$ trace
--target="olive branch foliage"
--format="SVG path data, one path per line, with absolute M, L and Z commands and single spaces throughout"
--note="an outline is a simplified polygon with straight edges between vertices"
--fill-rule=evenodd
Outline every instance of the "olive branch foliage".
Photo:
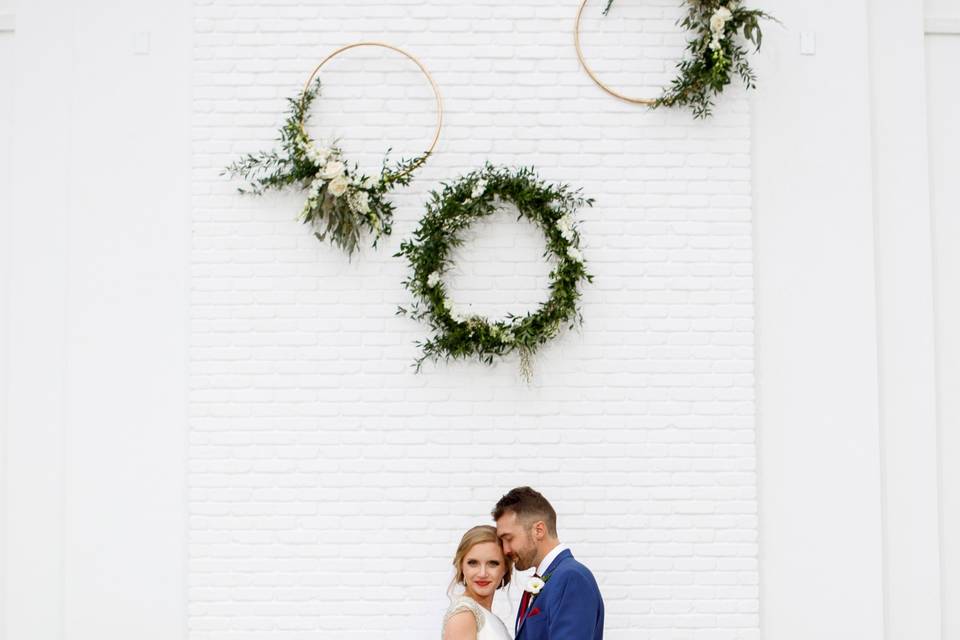
M 419 372 L 425 360 L 476 359 L 490 365 L 494 360 L 517 350 L 521 357 L 521 372 L 529 382 L 531 373 L 530 358 L 539 347 L 557 335 L 564 325 L 575 326 L 583 322 L 578 306 L 581 284 L 592 281 L 579 250 L 580 237 L 572 217 L 577 209 L 595 202 L 565 184 L 553 185 L 540 180 L 532 168 L 513 169 L 489 164 L 441 187 L 430 194 L 426 212 L 412 238 L 403 242 L 396 256 L 408 258 L 411 274 L 402 284 L 413 294 L 414 302 L 408 307 L 400 306 L 397 313 L 428 323 L 432 336 L 417 343 L 422 352 L 414 366 Z M 518 220 L 524 217 L 543 230 L 547 242 L 543 257 L 554 264 L 550 274 L 549 297 L 536 311 L 492 321 L 476 315 L 467 315 L 456 309 L 441 278 L 453 265 L 452 251 L 463 244 L 465 230 L 476 221 L 494 214 L 504 202 L 513 203 L 519 212 Z
M 763 11 L 744 8 L 739 0 L 684 0 L 687 7 L 686 15 L 677 22 L 694 36 L 687 43 L 685 56 L 677 65 L 677 75 L 672 82 L 654 102 L 652 108 L 677 106 L 690 108 L 695 118 L 706 118 L 712 115 L 715 96 L 720 94 L 735 76 L 739 77 L 748 90 L 756 88 L 756 76 L 747 59 L 748 48 L 735 40 L 738 33 L 759 52 L 762 41 L 760 20 L 767 19 L 780 23 L 777 19 Z M 731 17 L 726 21 L 719 39 L 719 46 L 710 47 L 715 35 L 711 29 L 711 19 L 722 6 L 731 12 Z M 602 14 L 608 15 L 614 0 L 608 0 Z
M 287 98 L 288 111 L 278 136 L 279 148 L 245 155 L 224 169 L 223 174 L 244 179 L 248 186 L 237 188 L 240 193 L 262 195 L 269 190 L 280 190 L 291 185 L 309 192 L 308 200 L 301 213 L 302 222 L 311 226 L 318 240 L 331 242 L 351 255 L 357 250 L 365 232 L 372 232 L 374 248 L 381 235 L 389 235 L 392 230 L 394 204 L 386 197 L 394 187 L 409 185 L 412 172 L 426 160 L 429 154 L 391 163 L 389 159 L 390 149 L 386 152 L 379 177 L 375 180 L 362 174 L 356 163 L 350 164 L 342 161 L 343 152 L 335 142 L 324 154 L 317 155 L 315 143 L 305 134 L 310 109 L 320 92 L 320 80 L 315 80 L 295 98 Z M 327 179 L 335 177 L 323 173 L 327 167 L 324 158 L 337 163 L 346 186 L 345 193 L 337 194 Z

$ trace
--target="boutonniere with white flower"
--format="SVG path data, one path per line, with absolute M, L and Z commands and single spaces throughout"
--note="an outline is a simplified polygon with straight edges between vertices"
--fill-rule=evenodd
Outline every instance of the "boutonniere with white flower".
M 524 590 L 531 593 L 534 596 L 538 595 L 550 578 L 551 574 L 547 574 L 542 577 L 532 576 L 529 580 Z

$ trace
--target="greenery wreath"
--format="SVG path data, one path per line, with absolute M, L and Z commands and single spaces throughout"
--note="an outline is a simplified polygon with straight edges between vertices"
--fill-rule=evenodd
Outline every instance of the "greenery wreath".
M 495 357 L 518 351 L 521 359 L 521 373 L 528 382 L 532 374 L 531 355 L 543 344 L 558 334 L 563 324 L 568 323 L 572 327 L 583 321 L 577 303 L 580 297 L 579 287 L 583 281 L 592 281 L 579 248 L 580 236 L 573 218 L 574 212 L 583 205 L 592 206 L 594 201 L 565 185 L 551 185 L 540 180 L 532 168 L 511 169 L 488 164 L 484 168 L 467 174 L 431 193 L 426 213 L 412 239 L 403 242 L 397 255 L 409 259 L 412 276 L 402 284 L 416 297 L 410 308 L 399 307 L 398 314 L 427 321 L 434 332 L 432 337 L 418 343 L 423 353 L 414 364 L 418 372 L 426 359 L 454 359 L 474 357 L 490 365 Z M 452 264 L 452 249 L 463 244 L 462 232 L 472 223 L 497 211 L 499 202 L 513 202 L 521 216 L 538 225 L 546 235 L 545 258 L 556 260 L 550 275 L 550 297 L 537 310 L 521 316 L 509 315 L 504 319 L 493 321 L 458 310 L 449 300 L 442 277 Z
M 320 82 L 314 79 L 297 98 L 288 98 L 289 113 L 280 131 L 281 150 L 249 154 L 227 167 L 225 173 L 245 179 L 249 184 L 248 188 L 239 188 L 239 192 L 260 195 L 270 189 L 280 189 L 289 185 L 298 185 L 307 192 L 307 199 L 300 214 L 301 220 L 312 227 L 318 240 L 323 241 L 327 239 L 351 255 L 356 251 L 365 228 L 373 234 L 373 247 L 382 235 L 390 235 L 392 228 L 394 205 L 385 197 L 394 187 L 410 184 L 412 171 L 427 159 L 429 152 L 410 160 L 402 160 L 392 165 L 385 157 L 379 178 L 375 179 L 360 172 L 356 163 L 351 167 L 344 159 L 342 149 L 334 143 L 327 147 L 319 147 L 306 132 L 310 106 L 319 94 Z
M 689 107 L 697 119 L 711 116 L 714 95 L 719 95 L 731 81 L 734 73 L 740 77 L 748 89 L 756 88 L 756 77 L 747 59 L 748 49 L 734 38 L 740 31 L 746 40 L 754 45 L 754 52 L 760 49 L 763 36 L 758 22 L 762 19 L 778 20 L 763 11 L 745 8 L 740 0 L 684 0 L 688 7 L 687 14 L 677 23 L 692 34 L 686 48 L 687 54 L 677 65 L 678 75 L 658 98 L 644 102 L 655 108 L 678 106 Z M 614 0 L 608 0 L 603 13 L 608 14 Z

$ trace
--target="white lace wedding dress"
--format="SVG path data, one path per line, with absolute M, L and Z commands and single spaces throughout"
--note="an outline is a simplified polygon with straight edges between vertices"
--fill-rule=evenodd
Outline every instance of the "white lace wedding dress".
M 448 620 L 454 615 L 463 611 L 470 611 L 474 616 L 478 627 L 477 640 L 512 640 L 506 627 L 499 617 L 469 597 L 464 595 L 454 600 L 444 616 L 441 636 Z

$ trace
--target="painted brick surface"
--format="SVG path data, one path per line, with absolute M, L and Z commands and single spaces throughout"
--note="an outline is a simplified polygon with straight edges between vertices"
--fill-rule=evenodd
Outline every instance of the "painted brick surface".
M 596 574 L 607 603 L 607 638 L 733 639 L 758 637 L 757 519 L 753 392 L 753 297 L 748 100 L 738 88 L 723 97 L 711 122 L 694 121 L 685 112 L 653 112 L 617 101 L 599 90 L 579 68 L 571 40 L 576 2 L 484 0 L 474 3 L 406 1 L 195 0 L 194 187 L 191 320 L 189 599 L 191 640 L 437 638 L 453 551 L 463 529 L 485 521 L 497 498 L 516 484 L 531 484 L 547 494 L 559 511 L 561 537 Z M 489 367 L 473 362 L 428 364 L 419 375 L 410 369 L 426 327 L 393 314 L 410 299 L 401 285 L 408 267 L 392 254 L 417 225 L 428 190 L 487 161 L 538 167 L 544 178 L 580 186 L 597 204 L 580 212 L 585 254 L 596 281 L 583 292 L 583 329 L 567 332 L 536 355 L 534 383 L 524 385 L 516 357 Z M 395 234 L 352 258 L 316 241 L 296 219 L 304 198 L 292 192 L 257 198 L 238 196 L 220 170 L 241 153 L 271 147 L 287 97 L 297 93 L 314 65 L 334 48 L 358 40 L 383 40 L 410 50 L 431 69 L 444 94 L 445 124 L 437 154 L 397 196 Z M 390 52 L 357 49 L 329 63 L 312 123 L 316 138 L 340 137 L 348 155 L 372 171 L 388 145 L 409 156 L 428 142 L 435 116 L 430 88 L 410 62 Z M 652 96 L 669 79 L 685 38 L 673 23 L 681 11 L 674 0 L 619 0 L 606 19 L 597 1 L 584 25 L 584 46 L 597 73 L 618 88 Z M 477 226 L 449 280 L 457 303 L 489 315 L 525 311 L 544 299 L 548 271 L 537 230 L 507 213 Z M 495 608 L 510 624 L 519 589 L 499 596 Z

